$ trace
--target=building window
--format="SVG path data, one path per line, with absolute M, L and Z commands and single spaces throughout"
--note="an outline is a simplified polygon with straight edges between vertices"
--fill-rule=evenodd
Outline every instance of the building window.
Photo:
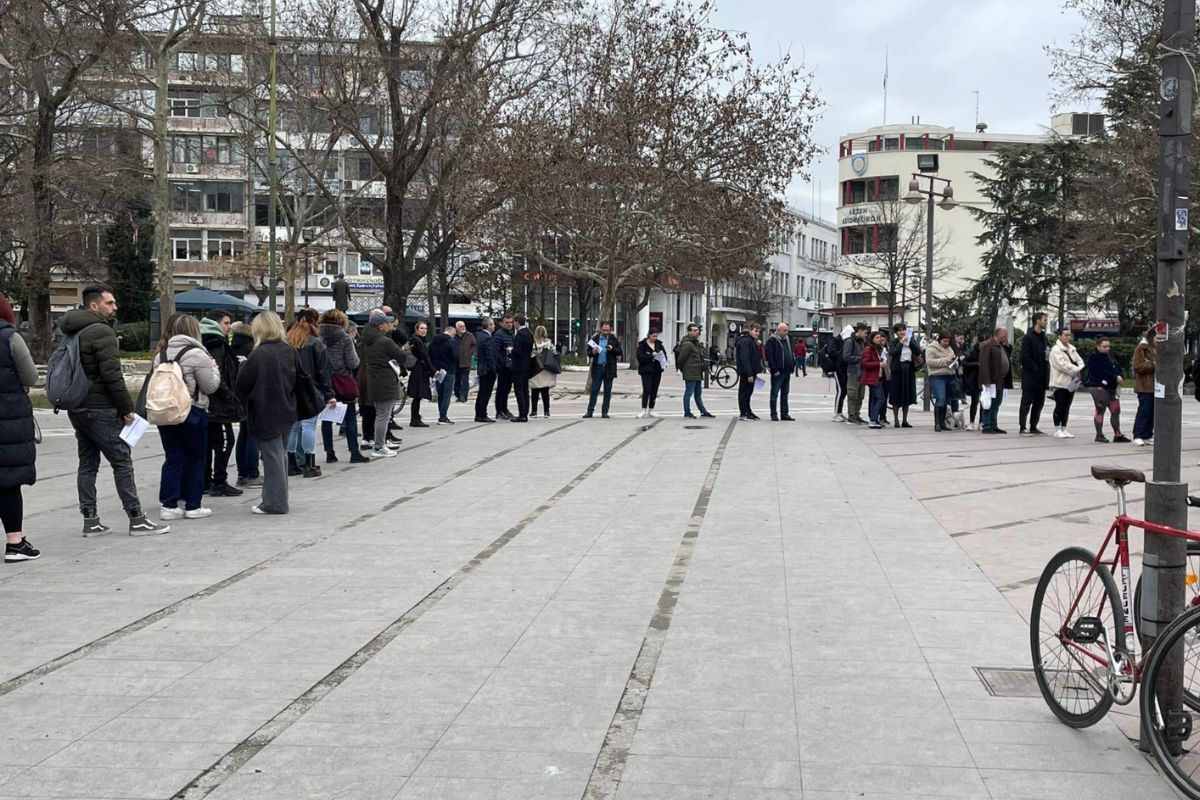
M 229 259 L 241 254 L 244 249 L 243 234 L 239 231 L 210 231 L 208 234 L 206 251 L 208 260 Z
M 203 261 L 203 239 L 197 232 L 189 235 L 181 232 L 175 232 L 171 239 L 173 256 L 174 260 L 189 261 Z
M 190 51 L 182 51 L 175 54 L 171 61 L 171 67 L 177 70 L 186 71 L 196 70 L 198 67 L 198 54 Z
M 200 183 L 190 182 L 171 182 L 171 208 L 173 212 L 198 213 L 204 210 L 203 191 Z
M 848 292 L 844 294 L 844 305 L 851 306 L 868 306 L 872 305 L 873 299 L 872 293 L 868 291 L 864 292 Z
M 899 199 L 899 176 L 886 176 L 869 182 L 868 193 L 868 200 L 873 202 L 880 201 L 893 201 Z
M 214 183 L 204 184 L 204 211 L 224 213 L 241 213 L 244 208 L 244 188 L 242 183 Z

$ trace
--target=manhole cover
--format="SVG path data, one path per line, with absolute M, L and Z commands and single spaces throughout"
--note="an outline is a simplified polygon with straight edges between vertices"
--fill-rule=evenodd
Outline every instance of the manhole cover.
M 974 667 L 975 671 L 991 695 L 998 697 L 1040 697 L 1040 692 L 1032 668 L 992 668 Z
M 708 426 L 698 425 L 686 425 L 682 427 L 686 430 L 695 430 L 706 429 Z

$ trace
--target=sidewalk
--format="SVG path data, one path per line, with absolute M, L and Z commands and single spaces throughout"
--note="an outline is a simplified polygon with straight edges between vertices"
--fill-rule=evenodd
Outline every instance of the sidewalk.
M 254 497 L 212 501 L 214 518 L 178 523 L 165 538 L 81 540 L 74 506 L 72 442 L 57 416 L 39 416 L 47 430 L 38 486 L 28 493 L 29 535 L 46 554 L 41 561 L 0 572 L 0 797 L 186 798 L 329 798 L 763 800 L 770 798 L 1098 798 L 1136 793 L 1143 800 L 1174 796 L 1112 722 L 1079 732 L 1058 724 L 1039 698 L 992 698 L 972 667 L 1029 667 L 1028 632 L 1019 612 L 894 472 L 870 447 L 909 450 L 932 433 L 857 431 L 830 422 L 818 395 L 797 396 L 795 424 L 736 423 L 733 392 L 713 389 L 706 397 L 719 419 L 683 423 L 675 399 L 659 407 L 668 418 L 635 422 L 636 402 L 621 400 L 613 420 L 578 420 L 584 399 L 560 400 L 548 421 L 403 431 L 405 452 L 390 462 L 330 467 L 319 480 L 293 479 L 293 513 L 285 518 L 249 516 Z M 153 500 L 159 463 L 153 440 L 137 452 L 142 501 Z M 100 475 L 101 503 L 111 520 L 119 514 L 107 468 Z M 940 456 L 909 458 L 901 475 L 944 466 Z M 976 436 L 963 452 L 997 450 Z

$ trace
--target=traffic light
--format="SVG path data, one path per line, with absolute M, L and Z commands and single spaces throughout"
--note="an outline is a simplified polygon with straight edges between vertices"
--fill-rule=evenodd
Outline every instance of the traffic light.
M 571 326 L 573 330 L 579 330 L 581 327 L 581 320 L 577 318 L 571 320 Z

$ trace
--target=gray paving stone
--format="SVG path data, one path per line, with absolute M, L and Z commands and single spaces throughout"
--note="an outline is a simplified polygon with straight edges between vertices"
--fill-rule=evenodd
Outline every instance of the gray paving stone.
M 85 768 L 67 767 L 33 766 L 0 786 L 4 796 L 23 797 L 105 798 L 124 798 L 154 800 L 171 795 L 189 782 L 195 772 L 189 769 L 164 769 L 113 767 L 89 767 Z

